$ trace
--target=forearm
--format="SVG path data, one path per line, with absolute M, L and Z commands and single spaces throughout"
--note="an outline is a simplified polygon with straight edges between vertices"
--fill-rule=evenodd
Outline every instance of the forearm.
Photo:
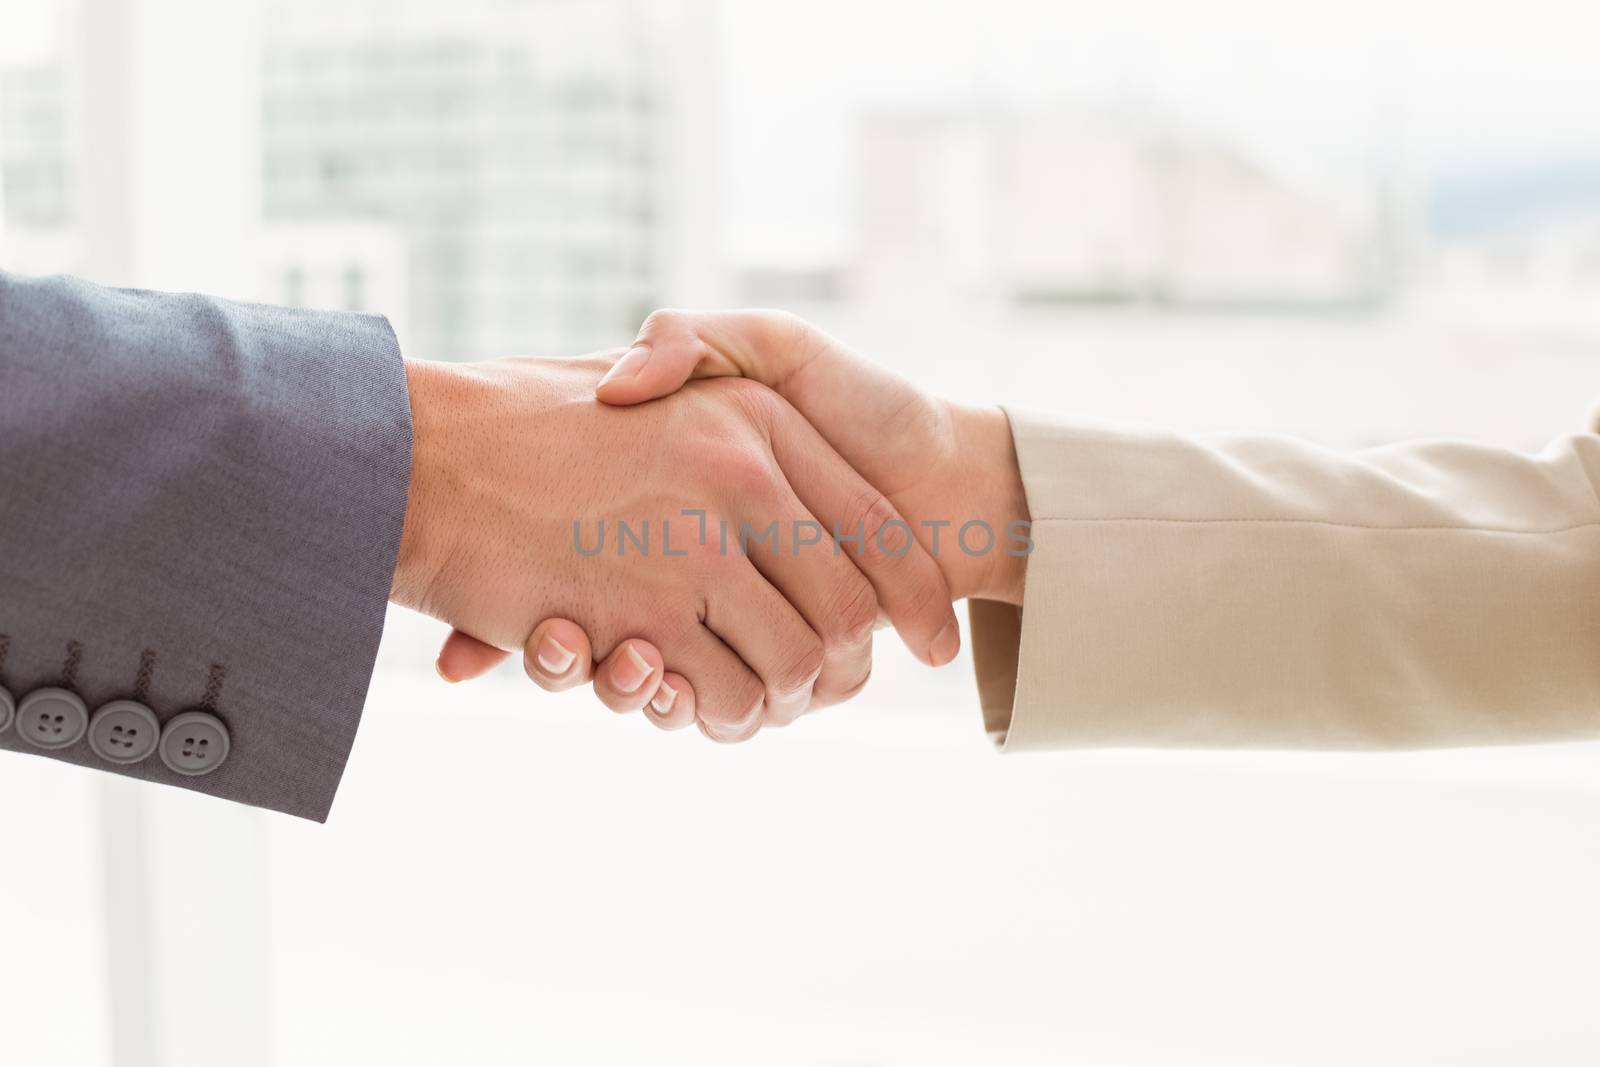
M 1003 672 L 989 670 L 984 703 L 1008 748 L 1120 745 L 1354 748 L 1454 745 L 1562 739 L 1600 733 L 1600 512 L 1591 471 L 1600 469 L 1600 437 L 1569 437 L 1536 456 L 1460 443 L 1421 443 L 1345 456 L 1287 438 L 1194 437 L 1060 424 L 1032 417 L 1017 420 L 1016 439 L 1038 547 L 1029 562 L 1026 614 L 984 622 L 974 641 L 987 645 L 991 667 L 1010 643 L 1015 693 L 1004 692 Z
M 310 312 L 235 303 L 202 296 L 107 289 L 70 279 L 20 279 L 0 274 L 0 377 L 5 384 L 0 435 L 0 497 L 6 508 L 0 527 L 0 633 L 10 636 L 0 678 L 19 698 L 41 686 L 70 689 L 91 715 L 112 699 L 133 697 L 164 724 L 188 709 L 207 708 L 233 733 L 231 755 L 212 774 L 180 776 L 153 751 L 126 767 L 109 763 L 89 728 L 75 741 L 45 751 L 52 757 L 315 818 L 325 817 L 355 733 L 381 630 L 405 497 L 411 431 L 399 355 L 389 325 L 376 316 Z M 40 747 L 15 727 L 0 734 L 0 747 L 36 752 Z

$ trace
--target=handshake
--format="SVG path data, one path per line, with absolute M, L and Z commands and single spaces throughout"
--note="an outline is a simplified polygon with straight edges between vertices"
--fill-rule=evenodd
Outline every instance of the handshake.
M 965 406 L 931 397 L 792 315 L 765 311 L 705 313 L 662 311 L 651 315 L 626 353 L 566 360 L 514 359 L 466 365 L 407 361 L 414 431 L 411 485 L 392 599 L 452 624 L 437 669 L 450 682 L 478 676 L 520 649 L 529 678 L 551 692 L 591 682 L 600 701 L 618 712 L 641 710 L 662 729 L 695 725 L 716 741 L 736 742 L 858 693 L 870 675 L 873 630 L 884 619 L 929 666 L 948 664 L 961 646 L 952 600 L 975 597 L 1021 604 L 1030 537 L 1028 511 L 1007 417 L 999 409 Z

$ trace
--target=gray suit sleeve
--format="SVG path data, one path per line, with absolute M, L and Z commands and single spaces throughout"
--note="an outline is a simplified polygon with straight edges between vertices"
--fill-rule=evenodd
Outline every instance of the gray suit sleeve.
M 48 749 L 45 726 L 60 725 L 36 696 L 32 718 L 13 710 L 0 747 L 172 785 L 321 821 L 326 819 L 356 733 L 380 636 L 403 522 L 410 471 L 411 420 L 403 366 L 393 332 L 381 316 L 261 307 L 195 295 L 107 289 L 69 278 L 25 279 L 0 273 L 0 683 L 18 710 L 39 690 L 60 689 L 81 698 L 90 719 L 114 701 L 132 701 L 153 713 L 163 744 L 138 762 L 115 763 L 110 719 L 71 742 L 72 722 Z M 207 738 L 174 722 L 196 711 L 226 728 L 227 759 L 216 764 L 216 747 L 178 755 Z M 138 736 L 122 750 L 136 756 L 148 743 Z

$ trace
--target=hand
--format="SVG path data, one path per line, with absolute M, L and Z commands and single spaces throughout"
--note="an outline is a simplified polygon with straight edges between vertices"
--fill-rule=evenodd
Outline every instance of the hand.
M 701 727 L 719 740 L 743 739 L 766 721 L 786 722 L 815 703 L 843 699 L 861 687 L 870 671 L 870 637 L 880 604 L 915 653 L 932 664 L 952 659 L 959 642 L 943 576 L 923 549 L 835 554 L 828 542 L 796 549 L 786 533 L 779 553 L 754 544 L 748 558 L 737 550 L 738 531 L 809 522 L 872 530 L 900 517 L 776 394 L 753 383 L 701 383 L 643 411 L 624 412 L 596 402 L 592 395 L 609 360 L 509 360 L 469 365 L 407 363 L 415 435 L 412 484 L 392 599 L 447 620 L 491 649 L 522 649 L 530 676 L 570 684 L 591 670 L 593 652 L 606 659 L 605 699 L 617 709 L 639 708 L 659 695 L 665 655 L 679 672 L 665 721 L 681 725 L 683 693 Z M 651 551 L 619 550 L 617 522 L 649 528 Z M 600 553 L 586 556 L 574 542 L 592 546 L 602 520 L 611 534 Z M 709 538 L 695 537 L 698 521 L 683 510 L 704 510 Z M 716 532 L 723 522 L 733 533 L 725 551 Z M 572 628 L 538 619 L 574 620 Z
M 1026 563 L 1022 540 L 1030 519 L 1007 419 L 999 409 L 955 405 L 927 395 L 904 380 L 862 359 L 811 325 L 781 312 L 754 311 L 703 313 L 664 311 L 649 316 L 637 341 L 600 386 L 598 396 L 610 404 L 635 404 L 671 393 L 691 377 L 737 375 L 764 382 L 786 397 L 861 474 L 890 497 L 943 569 L 952 594 L 1021 603 Z M 452 679 L 471 677 L 491 665 L 477 643 L 457 633 L 440 653 L 439 670 Z M 996 538 L 988 552 L 965 551 L 982 547 L 985 526 Z M 597 690 L 608 685 L 609 664 L 596 675 Z M 959 541 L 963 525 L 976 521 L 969 541 Z
M 1006 525 L 1030 520 L 1008 420 L 999 408 L 958 405 L 927 394 L 904 379 L 864 359 L 799 317 L 776 311 L 695 312 L 668 310 L 655 312 L 646 321 L 635 344 L 609 372 L 596 393 L 606 404 L 633 405 L 671 394 L 691 378 L 742 377 L 769 386 L 794 406 L 862 477 L 887 496 L 913 524 L 918 537 L 939 562 L 953 595 L 1021 603 L 1027 555 L 1008 551 Z M 966 542 L 958 540 L 962 524 L 982 522 L 996 533 L 991 550 L 981 552 L 982 530 L 975 526 Z

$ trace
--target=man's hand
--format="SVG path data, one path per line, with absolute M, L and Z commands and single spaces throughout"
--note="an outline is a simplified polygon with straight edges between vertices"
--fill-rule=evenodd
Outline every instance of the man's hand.
M 662 725 L 684 725 L 692 717 L 716 740 L 742 740 L 766 722 L 785 723 L 814 704 L 844 699 L 860 688 L 870 671 L 870 638 L 880 605 L 918 657 L 936 665 L 952 659 L 960 643 L 943 575 L 918 544 L 898 553 L 893 523 L 902 519 L 775 393 L 751 382 L 707 382 L 639 412 L 597 404 L 593 392 L 610 360 L 510 360 L 470 365 L 408 363 L 415 437 L 412 485 L 392 599 L 457 625 L 451 644 L 486 662 L 520 647 L 530 676 L 554 689 L 588 678 L 594 652 L 606 659 L 602 698 L 616 710 L 634 710 L 653 700 Z M 865 553 L 834 553 L 830 541 L 796 548 L 789 532 L 806 523 L 867 531 Z M 748 557 L 738 549 L 741 530 L 765 531 L 775 522 L 781 533 L 777 552 L 753 541 Z M 647 547 L 620 541 L 618 522 L 649 529 Z M 662 701 L 663 657 L 679 672 L 665 679 L 674 699 Z

